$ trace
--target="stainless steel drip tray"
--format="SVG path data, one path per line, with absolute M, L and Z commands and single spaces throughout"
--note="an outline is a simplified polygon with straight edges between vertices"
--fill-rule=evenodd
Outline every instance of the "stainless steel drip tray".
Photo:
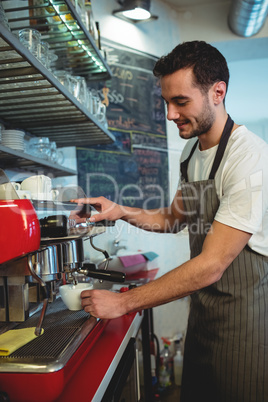
M 77 311 L 71 311 L 66 309 L 61 299 L 58 299 L 50 305 L 48 307 L 42 327 L 45 330 L 43 334 L 6 357 L 0 357 L 0 372 L 41 373 L 55 372 L 63 368 L 72 355 L 78 348 L 97 323 L 96 318 L 92 317 L 83 310 Z M 36 327 L 39 317 L 39 312 L 26 321 L 17 325 L 15 329 L 30 327 Z

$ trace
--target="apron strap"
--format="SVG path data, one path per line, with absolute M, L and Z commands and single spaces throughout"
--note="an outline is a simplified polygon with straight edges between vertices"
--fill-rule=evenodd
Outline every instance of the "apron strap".
M 228 118 L 223 131 L 219 144 L 215 157 L 211 171 L 209 177 L 209 179 L 214 179 L 217 170 L 220 164 L 225 150 L 232 130 L 234 123 L 230 116 L 228 114 Z
M 211 171 L 209 177 L 209 179 L 214 179 L 217 170 L 220 164 L 225 150 L 232 130 L 234 123 L 230 116 L 228 114 L 228 118 L 225 125 L 219 144 L 215 157 Z M 185 180 L 185 182 L 188 182 L 188 165 L 191 158 L 199 142 L 199 140 L 197 140 L 195 144 L 194 144 L 188 157 L 188 158 L 181 162 L 180 166 L 181 174 L 181 178 Z
M 188 171 L 188 165 L 191 158 L 199 142 L 198 139 L 195 144 L 193 146 L 189 155 L 187 159 L 186 159 L 182 162 L 181 162 L 180 166 L 181 174 L 182 178 L 186 181 L 184 182 L 188 182 L 188 174 L 187 169 Z

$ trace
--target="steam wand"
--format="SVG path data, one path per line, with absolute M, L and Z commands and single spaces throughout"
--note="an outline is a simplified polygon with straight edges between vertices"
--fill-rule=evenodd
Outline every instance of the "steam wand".
M 105 263 L 104 266 L 103 271 L 106 271 L 108 268 L 109 263 L 110 259 L 110 257 L 107 251 L 99 248 L 93 244 L 93 237 L 90 237 L 90 243 L 91 245 L 95 250 L 100 252 L 103 253 L 103 254 L 105 258 L 101 263 Z M 99 279 L 99 282 L 101 283 L 104 281 L 101 279 Z M 96 265 L 95 267 L 93 269 L 96 269 Z M 85 275 L 87 275 L 86 272 Z M 91 267 L 92 268 L 92 264 Z
M 90 239 L 90 243 L 92 247 L 96 250 L 100 252 L 102 252 L 105 257 L 105 259 L 97 264 L 90 263 L 86 264 L 88 263 L 83 264 L 83 268 L 79 270 L 79 273 L 81 273 L 87 276 L 98 279 L 101 284 L 104 280 L 115 282 L 124 282 L 125 280 L 125 274 L 121 272 L 113 271 L 109 271 L 107 270 L 109 263 L 111 259 L 107 251 L 99 248 L 94 245 L 93 243 L 92 236 Z M 98 269 L 98 266 L 104 263 L 104 268 L 102 269 Z
M 94 245 L 93 242 L 93 237 L 90 237 L 90 243 L 92 247 L 96 250 L 100 252 L 102 252 L 105 257 L 105 259 L 101 262 L 105 262 L 104 269 L 105 270 L 107 270 L 109 264 L 110 258 L 110 257 L 107 251 L 99 248 Z
M 82 267 L 78 268 L 69 269 L 68 271 L 69 279 L 71 276 L 73 284 L 77 284 L 76 283 L 75 273 L 82 274 L 89 277 L 93 278 L 98 279 L 101 284 L 104 280 L 114 282 L 124 282 L 125 278 L 125 274 L 121 272 L 108 270 L 108 265 L 111 258 L 108 253 L 108 252 L 97 247 L 93 243 L 92 238 L 90 238 L 90 243 L 93 248 L 98 251 L 104 253 L 105 259 L 97 264 L 93 263 L 84 263 Z M 99 265 L 104 264 L 104 269 L 99 269 Z

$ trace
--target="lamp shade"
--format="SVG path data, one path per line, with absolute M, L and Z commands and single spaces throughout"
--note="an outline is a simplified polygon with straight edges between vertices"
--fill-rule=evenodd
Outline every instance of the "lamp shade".
M 117 0 L 118 2 L 122 7 L 121 9 L 115 10 L 114 9 L 113 14 L 117 17 L 133 23 L 149 21 L 154 20 L 158 18 L 157 16 L 153 16 L 150 12 L 150 0 Z

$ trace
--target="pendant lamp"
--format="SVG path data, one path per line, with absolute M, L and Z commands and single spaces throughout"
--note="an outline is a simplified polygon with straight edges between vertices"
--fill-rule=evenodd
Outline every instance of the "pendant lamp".
M 119 9 L 113 11 L 113 15 L 124 20 L 134 23 L 145 22 L 155 20 L 159 17 L 151 15 L 150 8 L 150 0 L 116 0 L 122 7 Z

